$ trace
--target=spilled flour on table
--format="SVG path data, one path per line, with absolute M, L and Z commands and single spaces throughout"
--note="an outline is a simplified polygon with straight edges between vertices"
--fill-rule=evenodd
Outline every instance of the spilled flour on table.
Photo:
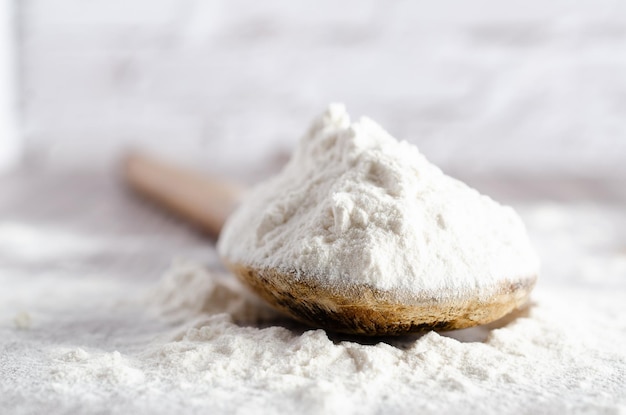
M 185 262 L 177 262 L 166 273 L 157 287 L 149 296 L 147 301 L 156 312 L 173 322 L 180 322 L 199 316 L 221 314 L 228 315 L 235 323 L 244 324 L 262 323 L 276 317 L 278 314 L 257 297 L 243 289 L 237 280 L 228 275 L 215 274 L 196 264 Z
M 626 322 L 617 301 L 590 301 L 587 293 L 540 287 L 530 308 L 510 317 L 487 326 L 447 333 L 429 332 L 420 336 L 365 340 L 339 337 L 291 323 L 263 304 L 230 277 L 190 263 L 181 263 L 174 266 L 143 302 L 169 326 L 147 346 L 133 353 L 107 352 L 77 348 L 60 352 L 54 358 L 52 386 L 89 407 L 111 393 L 124 405 L 116 409 L 132 409 L 133 413 L 155 412 L 151 400 L 159 399 L 158 413 L 207 411 L 253 413 L 406 413 L 410 412 L 441 413 L 461 411 L 465 413 L 561 413 L 574 411 L 613 412 L 626 409 L 626 358 L 620 341 L 626 330 Z

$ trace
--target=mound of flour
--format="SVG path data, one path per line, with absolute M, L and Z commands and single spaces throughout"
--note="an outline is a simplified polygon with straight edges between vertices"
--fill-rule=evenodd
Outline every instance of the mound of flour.
M 313 123 L 288 164 L 279 175 L 257 187 L 228 220 L 222 232 L 218 248 L 222 256 L 233 262 L 256 268 L 274 268 L 287 272 L 295 271 L 300 278 L 313 278 L 339 286 L 363 285 L 436 298 L 489 295 L 503 282 L 535 277 L 539 269 L 538 259 L 530 244 L 522 221 L 510 207 L 503 206 L 443 173 L 425 159 L 418 149 L 407 142 L 399 142 L 368 117 L 352 123 L 344 107 L 335 103 Z

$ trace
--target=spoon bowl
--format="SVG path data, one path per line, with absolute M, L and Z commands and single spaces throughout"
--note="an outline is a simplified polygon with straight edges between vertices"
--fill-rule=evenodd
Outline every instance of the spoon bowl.
M 373 336 L 390 335 L 399 335 L 432 329 L 439 330 L 461 329 L 491 322 L 504 316 L 527 302 L 536 280 L 536 276 L 503 283 L 486 296 L 480 293 L 452 300 L 441 300 L 427 297 L 411 296 L 402 293 L 380 290 L 366 286 L 353 286 L 339 287 L 316 283 L 316 278 L 302 278 L 302 274 L 298 277 L 296 272 L 284 272 L 271 268 L 261 269 L 231 262 L 222 258 L 228 269 L 269 303 L 281 311 L 306 324 L 315 327 L 321 327 L 335 332 Z

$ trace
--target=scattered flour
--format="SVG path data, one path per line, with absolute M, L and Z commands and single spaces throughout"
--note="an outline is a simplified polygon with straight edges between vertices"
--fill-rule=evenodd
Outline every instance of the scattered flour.
M 121 410 L 137 413 L 205 412 L 335 414 L 462 413 L 570 413 L 574 412 L 615 413 L 626 409 L 626 357 L 620 340 L 626 335 L 626 325 L 618 296 L 609 293 L 590 301 L 588 293 L 563 290 L 538 289 L 535 303 L 516 315 L 487 326 L 447 333 L 430 332 L 421 336 L 383 339 L 362 343 L 350 338 L 331 337 L 324 331 L 270 324 L 275 315 L 251 297 L 244 288 L 221 275 L 184 262 L 171 269 L 146 301 L 171 324 L 169 333 L 134 353 L 107 352 L 97 349 L 63 348 L 52 353 L 54 363 L 46 379 L 57 394 L 73 402 L 74 408 L 96 412 L 98 402 L 103 403 L 113 412 Z M 253 323 L 254 315 L 262 316 L 266 324 Z M 172 323 L 172 317 L 185 318 L 184 322 Z M 102 399 L 112 394 L 116 397 L 111 403 Z
M 284 272 L 296 272 L 298 278 L 316 279 L 340 287 L 361 285 L 423 297 L 433 298 L 490 296 L 504 282 L 537 277 L 539 265 L 538 258 L 530 245 L 523 223 L 512 208 L 503 206 L 443 173 L 407 142 L 399 142 L 367 117 L 352 124 L 342 104 L 334 104 L 314 122 L 288 164 L 280 174 L 255 189 L 225 224 L 218 247 L 220 254 L 231 262 L 257 268 L 275 268 Z
M 148 297 L 148 304 L 152 304 L 157 312 L 172 322 L 181 322 L 202 314 L 228 314 L 236 323 L 249 324 L 259 323 L 277 318 L 277 312 L 265 305 L 263 301 L 253 294 L 245 291 L 235 279 L 228 275 L 220 276 L 214 276 L 204 268 L 190 262 L 178 261 L 172 267 L 164 276 L 161 282 Z

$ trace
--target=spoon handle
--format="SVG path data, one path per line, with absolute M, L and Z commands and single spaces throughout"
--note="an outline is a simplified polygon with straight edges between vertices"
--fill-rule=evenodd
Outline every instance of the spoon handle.
M 178 166 L 173 165 L 140 153 L 131 153 L 124 158 L 122 169 L 122 177 L 131 189 L 153 201 L 198 227 L 212 236 L 217 237 L 227 217 L 235 208 L 240 197 L 243 192 L 243 188 L 227 181 L 202 175 L 198 172 Z

